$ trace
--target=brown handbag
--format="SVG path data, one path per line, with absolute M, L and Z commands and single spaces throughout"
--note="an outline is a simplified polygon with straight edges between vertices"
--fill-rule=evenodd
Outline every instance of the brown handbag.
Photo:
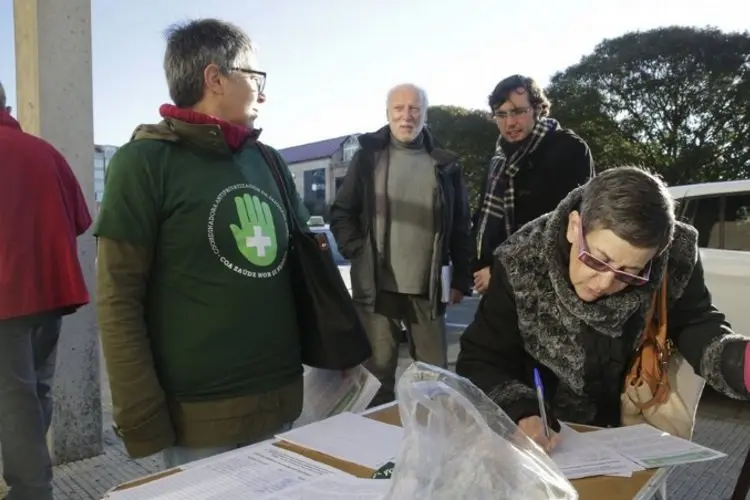
M 667 433 L 686 439 L 691 439 L 695 421 L 695 410 L 689 410 L 678 391 L 678 381 L 682 380 L 686 387 L 690 387 L 690 381 L 680 378 L 686 361 L 677 352 L 667 334 L 667 280 L 665 274 L 661 286 L 654 294 L 652 302 L 646 317 L 646 322 L 631 365 L 625 376 L 624 386 L 621 398 L 621 423 L 626 426 L 647 423 Z
M 667 280 L 665 274 L 660 288 L 653 296 L 652 302 L 646 317 L 646 322 L 631 366 L 625 377 L 625 393 L 631 388 L 637 388 L 647 384 L 652 396 L 650 400 L 634 400 L 633 403 L 642 411 L 648 409 L 657 404 L 663 404 L 667 401 L 670 391 L 670 385 L 668 373 L 668 366 L 673 349 L 673 345 L 667 334 Z

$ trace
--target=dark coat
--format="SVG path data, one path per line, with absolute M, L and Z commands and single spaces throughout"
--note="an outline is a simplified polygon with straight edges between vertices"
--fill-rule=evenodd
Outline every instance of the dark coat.
M 365 134 L 359 137 L 361 147 L 353 157 L 344 180 L 330 211 L 330 226 L 342 255 L 351 261 L 352 296 L 355 301 L 371 309 L 374 307 L 379 290 L 379 270 L 381 257 L 377 255 L 374 230 L 375 202 L 374 172 L 380 156 L 388 147 L 390 140 L 390 132 L 387 126 L 373 133 Z M 469 268 L 473 256 L 467 190 L 457 154 L 437 146 L 429 131 L 424 129 L 424 146 L 434 160 L 442 211 L 438 216 L 442 221 L 438 237 L 441 244 L 433 259 L 433 274 L 431 282 L 440 284 L 440 267 L 453 263 L 452 287 L 466 294 L 471 294 L 472 280 Z M 438 314 L 440 303 L 440 290 L 430 289 L 430 295 L 434 314 Z
M 482 389 L 515 421 L 540 413 L 533 384 L 533 369 L 538 368 L 543 379 L 549 415 L 554 419 L 601 426 L 618 426 L 620 422 L 620 399 L 626 370 L 632 360 L 653 294 L 659 288 L 664 269 L 668 269 L 668 335 L 687 362 L 717 391 L 737 399 L 750 399 L 744 384 L 744 354 L 747 338 L 733 333 L 723 314 L 714 307 L 705 284 L 695 229 L 683 223 L 677 223 L 674 240 L 666 252 L 652 262 L 651 282 L 589 303 L 579 300 L 569 283 L 568 266 L 570 246 L 565 237 L 568 214 L 579 205 L 582 187 L 570 193 L 557 210 L 524 226 L 497 249 L 489 290 L 480 303 L 474 319 L 462 336 L 456 371 Z
M 555 209 L 558 203 L 573 189 L 586 183 L 595 173 L 593 160 L 588 146 L 581 138 L 568 129 L 559 129 L 547 134 L 534 152 L 521 162 L 520 168 L 514 179 L 514 231 L 518 229 L 528 222 Z M 477 228 L 481 215 L 481 203 L 473 217 L 473 238 L 476 257 L 471 270 L 476 271 L 492 264 L 493 252 L 508 236 L 504 222 L 500 219 L 490 217 L 484 235 L 481 248 L 477 249 Z M 502 197 L 505 191 L 505 186 L 501 179 L 497 185 L 494 196 Z M 487 197 L 490 171 L 485 177 L 481 192 Z M 510 155 L 511 151 L 506 150 L 506 155 Z

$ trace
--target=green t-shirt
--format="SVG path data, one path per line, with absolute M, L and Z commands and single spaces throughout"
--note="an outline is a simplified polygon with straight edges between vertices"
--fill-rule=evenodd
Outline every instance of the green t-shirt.
M 165 393 L 181 401 L 196 401 L 237 396 L 277 389 L 291 381 L 302 372 L 288 255 L 289 229 L 284 203 L 270 170 L 256 146 L 247 147 L 233 154 L 186 144 L 150 139 L 132 141 L 118 150 L 108 165 L 105 191 L 96 226 L 95 236 L 153 248 L 153 258 L 145 303 L 145 316 L 156 368 Z M 301 220 L 306 221 L 309 216 L 297 194 L 288 169 L 284 169 L 289 192 Z

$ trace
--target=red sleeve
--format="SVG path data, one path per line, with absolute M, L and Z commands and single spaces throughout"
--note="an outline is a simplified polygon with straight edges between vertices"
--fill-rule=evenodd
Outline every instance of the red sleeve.
M 75 235 L 79 236 L 85 232 L 92 224 L 92 219 L 82 190 L 71 168 L 62 154 L 57 153 L 59 177 L 61 181 L 63 200 L 68 212 L 68 218 Z

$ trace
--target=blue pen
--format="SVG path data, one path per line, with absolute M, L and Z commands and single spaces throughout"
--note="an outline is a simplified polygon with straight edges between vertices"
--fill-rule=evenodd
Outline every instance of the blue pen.
M 543 421 L 545 436 L 545 438 L 549 439 L 551 434 L 550 431 L 546 411 L 546 407 L 544 395 L 544 390 L 541 377 L 538 369 L 534 367 L 533 373 L 534 379 L 534 383 L 536 390 L 539 407 L 540 417 Z

